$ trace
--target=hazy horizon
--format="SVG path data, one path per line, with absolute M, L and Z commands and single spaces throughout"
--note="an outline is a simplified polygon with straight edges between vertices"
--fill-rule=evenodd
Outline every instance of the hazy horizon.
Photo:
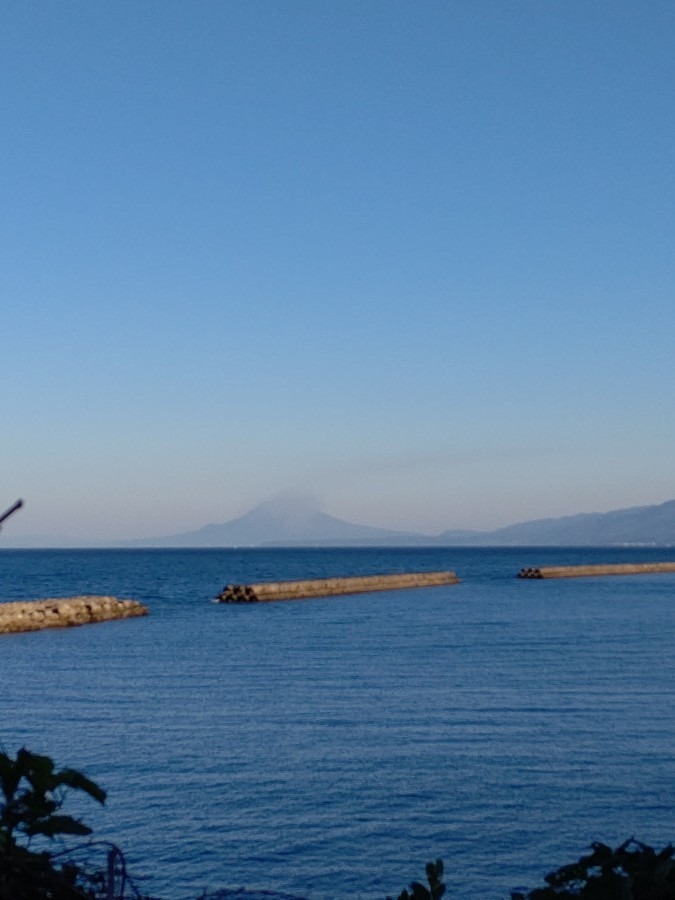
M 674 496 L 675 424 L 672 409 L 675 259 L 669 237 L 675 230 L 675 123 L 673 119 L 675 5 L 590 2 L 357 3 L 308 0 L 140 4 L 127 0 L 49 4 L 28 0 L 0 12 L 0 90 L 5 102 L 2 343 L 3 405 L 1 511 L 22 495 L 27 506 L 3 527 L 0 538 L 45 535 L 102 541 L 175 534 L 234 518 L 281 491 L 309 491 L 331 515 L 356 523 L 435 534 L 447 529 L 489 530 L 519 521 L 663 503 Z
M 199 531 L 212 526 L 227 525 L 252 514 L 256 515 L 262 512 L 266 517 L 278 515 L 285 522 L 295 519 L 300 522 L 313 512 L 321 512 L 332 518 L 334 514 L 328 510 L 318 497 L 298 492 L 282 492 L 246 510 L 242 514 L 210 522 L 203 522 L 193 528 L 181 529 L 177 531 L 114 537 L 103 539 L 63 531 L 59 534 L 26 534 L 11 527 L 0 534 L 0 550 L 4 546 L 9 549 L 99 547 L 114 546 L 136 541 L 150 540 L 157 541 Z M 473 529 L 458 527 L 442 528 L 435 532 L 412 528 L 393 528 L 392 532 L 409 534 L 413 537 L 422 538 L 428 537 L 432 543 L 445 532 L 464 531 L 475 534 L 488 534 L 503 527 L 564 519 L 569 515 L 573 519 L 581 516 L 626 511 L 622 508 L 609 510 L 582 510 L 559 517 L 541 516 L 526 520 L 512 520 L 490 529 Z M 357 522 L 339 517 L 334 517 L 351 525 L 386 529 L 390 527 L 367 521 Z M 641 505 L 627 508 L 636 510 L 654 507 L 654 505 Z M 17 519 L 13 519 L 11 524 L 16 524 Z

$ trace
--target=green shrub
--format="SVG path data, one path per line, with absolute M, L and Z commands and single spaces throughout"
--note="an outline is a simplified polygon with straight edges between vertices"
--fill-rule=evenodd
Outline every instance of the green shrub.
M 526 894 L 516 892 L 511 895 L 512 900 L 559 900 L 563 898 L 583 898 L 587 900 L 675 900 L 675 864 L 673 860 L 674 848 L 670 845 L 658 852 L 649 846 L 631 838 L 615 850 L 602 843 L 593 843 L 591 854 L 582 857 L 575 863 L 563 867 L 545 877 L 547 887 L 536 889 Z
M 101 804 L 105 803 L 106 793 L 100 787 L 81 773 L 72 769 L 56 770 L 50 757 L 34 754 L 23 748 L 14 759 L 0 751 L 0 900 L 118 900 L 123 897 L 126 878 L 122 854 L 112 845 L 107 845 L 107 866 L 103 870 L 86 868 L 72 860 L 78 847 L 56 851 L 31 849 L 31 843 L 35 838 L 43 844 L 65 836 L 88 837 L 92 830 L 79 819 L 63 814 L 61 810 L 68 792 L 73 790 L 82 792 Z
M 444 894 L 446 889 L 441 880 L 443 875 L 444 866 L 442 860 L 439 859 L 434 862 L 428 862 L 426 865 L 426 873 L 429 886 L 428 888 L 419 882 L 412 882 L 409 887 L 410 891 L 405 888 L 396 900 L 439 900 Z

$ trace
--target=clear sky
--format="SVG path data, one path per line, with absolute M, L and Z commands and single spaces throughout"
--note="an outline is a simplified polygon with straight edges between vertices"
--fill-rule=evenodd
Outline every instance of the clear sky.
M 489 528 L 529 518 L 661 502 L 675 497 L 675 3 L 627 0 L 180 0 L 11 0 L 0 5 L 1 197 L 2 508 L 21 495 L 27 504 L 2 534 L 66 534 L 94 540 L 168 534 L 230 519 L 279 491 L 300 490 L 320 496 L 325 511 L 358 522 L 404 529 Z

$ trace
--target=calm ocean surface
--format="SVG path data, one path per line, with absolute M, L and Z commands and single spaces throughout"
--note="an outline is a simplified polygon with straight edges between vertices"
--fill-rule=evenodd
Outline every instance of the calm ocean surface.
M 317 900 L 386 897 L 423 873 L 426 860 L 442 856 L 451 898 L 502 900 L 517 886 L 537 887 L 548 870 L 576 859 L 594 839 L 615 843 L 632 835 L 660 845 L 675 837 L 675 575 L 520 582 L 513 577 L 523 565 L 674 559 L 675 551 L 521 549 L 0 551 L 0 596 L 3 600 L 95 593 L 140 599 L 152 609 L 145 619 L 0 638 L 0 740 L 9 753 L 23 746 L 52 755 L 59 764 L 82 768 L 110 792 L 105 809 L 86 804 L 80 809 L 87 823 L 125 849 L 132 872 L 150 877 L 143 888 L 169 900 L 184 900 L 206 889 L 237 886 L 284 891 Z M 212 605 L 209 599 L 228 582 L 445 569 L 455 569 L 463 583 L 448 587 L 247 606 Z

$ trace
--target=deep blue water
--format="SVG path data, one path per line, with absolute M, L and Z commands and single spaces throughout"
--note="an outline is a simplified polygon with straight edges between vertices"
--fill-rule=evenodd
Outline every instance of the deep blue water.
M 152 614 L 144 619 L 0 638 L 0 742 L 12 753 L 22 744 L 89 773 L 110 792 L 106 808 L 81 807 L 86 821 L 125 849 L 133 872 L 151 877 L 144 888 L 170 900 L 194 897 L 202 890 L 241 884 L 323 898 L 385 898 L 424 873 L 425 860 L 443 857 L 450 897 L 496 900 L 518 886 L 536 887 L 549 870 L 577 858 L 593 839 L 616 843 L 631 835 L 661 845 L 675 838 L 675 575 L 521 582 L 513 577 L 523 565 L 673 559 L 673 551 L 521 549 L 0 551 L 0 596 L 3 600 L 106 592 L 147 602 Z M 208 602 L 226 582 L 455 568 L 461 585 L 272 604 L 224 606 Z

